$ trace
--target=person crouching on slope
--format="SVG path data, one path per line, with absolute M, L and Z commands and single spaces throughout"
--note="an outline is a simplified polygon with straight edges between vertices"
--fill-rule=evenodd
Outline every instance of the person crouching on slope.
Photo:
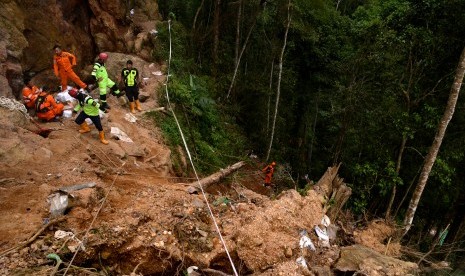
M 86 118 L 90 118 L 90 119 L 99 131 L 99 136 L 101 143 L 107 145 L 109 142 L 105 138 L 103 129 L 99 115 L 99 110 L 100 104 L 96 101 L 89 95 L 80 92 L 75 88 L 74 88 L 68 92 L 70 96 L 78 100 L 78 104 L 74 109 L 76 112 L 82 109 L 81 113 L 76 117 L 75 122 L 82 127 L 79 131 L 80 134 L 86 133 L 91 131 L 88 125 L 85 121 Z
M 25 76 L 24 81 L 25 86 L 22 91 L 23 99 L 24 104 L 28 110 L 34 110 L 35 108 L 35 102 L 40 92 L 39 88 L 36 86 L 32 84 L 31 78 Z
M 64 106 L 62 103 L 57 103 L 52 95 L 47 93 L 48 89 L 47 87 L 43 87 L 37 97 L 35 101 L 35 106 L 36 114 L 38 118 L 44 121 L 51 121 L 56 119 L 63 114 Z
M 81 80 L 73 70 L 72 67 L 77 65 L 76 58 L 73 54 L 63 51 L 59 45 L 54 45 L 53 49 L 55 53 L 53 59 L 54 74 L 61 79 L 61 88 L 64 92 L 67 88 L 68 78 L 72 81 L 77 85 L 86 90 L 87 85 Z
M 109 77 L 107 71 L 105 67 L 105 63 L 108 58 L 108 54 L 104 53 L 100 53 L 97 60 L 94 64 L 93 69 L 91 75 L 98 84 L 101 106 L 100 104 L 100 109 L 105 112 L 107 112 L 107 109 L 111 109 L 107 102 L 107 88 L 110 88 L 111 94 L 118 97 L 122 96 L 124 93 L 120 92 L 117 85 Z

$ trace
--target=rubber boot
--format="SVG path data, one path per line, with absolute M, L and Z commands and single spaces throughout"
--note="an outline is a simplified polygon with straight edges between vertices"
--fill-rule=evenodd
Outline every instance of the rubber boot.
M 87 123 L 88 122 L 84 122 L 80 125 L 81 129 L 80 128 L 79 133 L 83 134 L 84 133 L 90 132 L 91 131 Z
M 135 103 L 134 102 L 130 102 L 129 105 L 130 105 L 130 109 L 131 113 L 134 113 L 132 114 L 136 113 L 134 107 L 135 107 Z
M 135 100 L 136 109 L 139 111 L 142 111 L 140 104 L 140 101 L 139 100 Z
M 105 141 L 105 136 L 104 131 L 100 131 L 99 133 L 99 137 L 101 142 L 102 143 L 106 145 L 109 143 L 106 139 Z

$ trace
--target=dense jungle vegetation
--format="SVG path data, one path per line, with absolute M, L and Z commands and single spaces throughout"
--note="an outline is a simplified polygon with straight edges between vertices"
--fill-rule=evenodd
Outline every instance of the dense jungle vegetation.
M 194 147 L 196 162 L 204 172 L 229 164 L 252 148 L 263 160 L 274 160 L 289 170 L 301 189 L 307 185 L 306 177 L 316 181 L 331 164 L 342 163 L 340 175 L 351 185 L 353 192 L 349 204 L 354 214 L 369 214 L 376 217 L 385 217 L 392 193 L 395 197 L 388 215 L 401 224 L 448 99 L 461 51 L 465 45 L 465 0 L 332 0 L 197 0 L 175 1 L 159 0 L 159 8 L 164 18 L 171 18 L 172 51 L 170 92 L 176 105 L 176 111 L 188 130 L 187 137 Z M 438 238 L 438 234 L 449 225 L 448 234 L 436 257 L 465 264 L 464 253 L 456 250 L 465 249 L 465 170 L 465 113 L 463 97 L 459 97 L 454 116 L 450 123 L 419 204 L 411 231 L 404 238 L 405 243 L 427 252 Z M 166 21 L 159 28 L 157 60 L 168 60 L 169 30 Z M 167 117 L 161 126 L 173 144 L 179 144 L 174 121 Z M 436 229 L 436 237 L 427 233 Z M 268 154 L 271 138 L 273 142 Z

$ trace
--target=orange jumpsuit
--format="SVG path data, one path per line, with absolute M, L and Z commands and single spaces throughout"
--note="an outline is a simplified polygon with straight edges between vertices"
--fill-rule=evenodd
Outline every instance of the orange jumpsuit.
M 270 164 L 271 165 L 266 166 L 262 171 L 266 173 L 265 180 L 265 186 L 271 186 L 271 180 L 274 173 L 274 166 Z
M 45 97 L 45 98 L 41 104 L 39 102 L 37 103 L 36 112 L 38 118 L 47 121 L 53 120 L 55 117 L 63 114 L 64 105 L 60 103 L 56 103 L 56 102 L 52 95 L 50 95 L 45 92 L 41 92 L 38 97 Z
M 54 71 L 56 76 L 61 78 L 61 82 L 62 90 L 66 90 L 68 79 L 72 80 L 75 83 L 82 88 L 86 88 L 87 85 L 83 82 L 80 79 L 75 73 L 71 67 L 76 65 L 76 58 L 73 54 L 63 51 L 59 54 L 54 54 Z
M 35 86 L 30 87 L 26 86 L 22 89 L 23 101 L 27 108 L 34 108 L 35 106 L 35 100 L 37 99 L 38 95 L 38 88 Z

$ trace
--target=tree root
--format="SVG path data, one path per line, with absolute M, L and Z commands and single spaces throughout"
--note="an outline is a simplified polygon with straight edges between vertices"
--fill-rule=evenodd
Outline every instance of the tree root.
M 55 224 L 64 220 L 65 220 L 65 217 L 62 217 L 52 220 L 46 225 L 41 228 L 32 236 L 29 239 L 22 243 L 4 251 L 0 253 L 0 257 L 6 256 L 7 255 L 26 246 L 27 246 L 36 240 L 37 237 L 41 234 L 49 227 Z

